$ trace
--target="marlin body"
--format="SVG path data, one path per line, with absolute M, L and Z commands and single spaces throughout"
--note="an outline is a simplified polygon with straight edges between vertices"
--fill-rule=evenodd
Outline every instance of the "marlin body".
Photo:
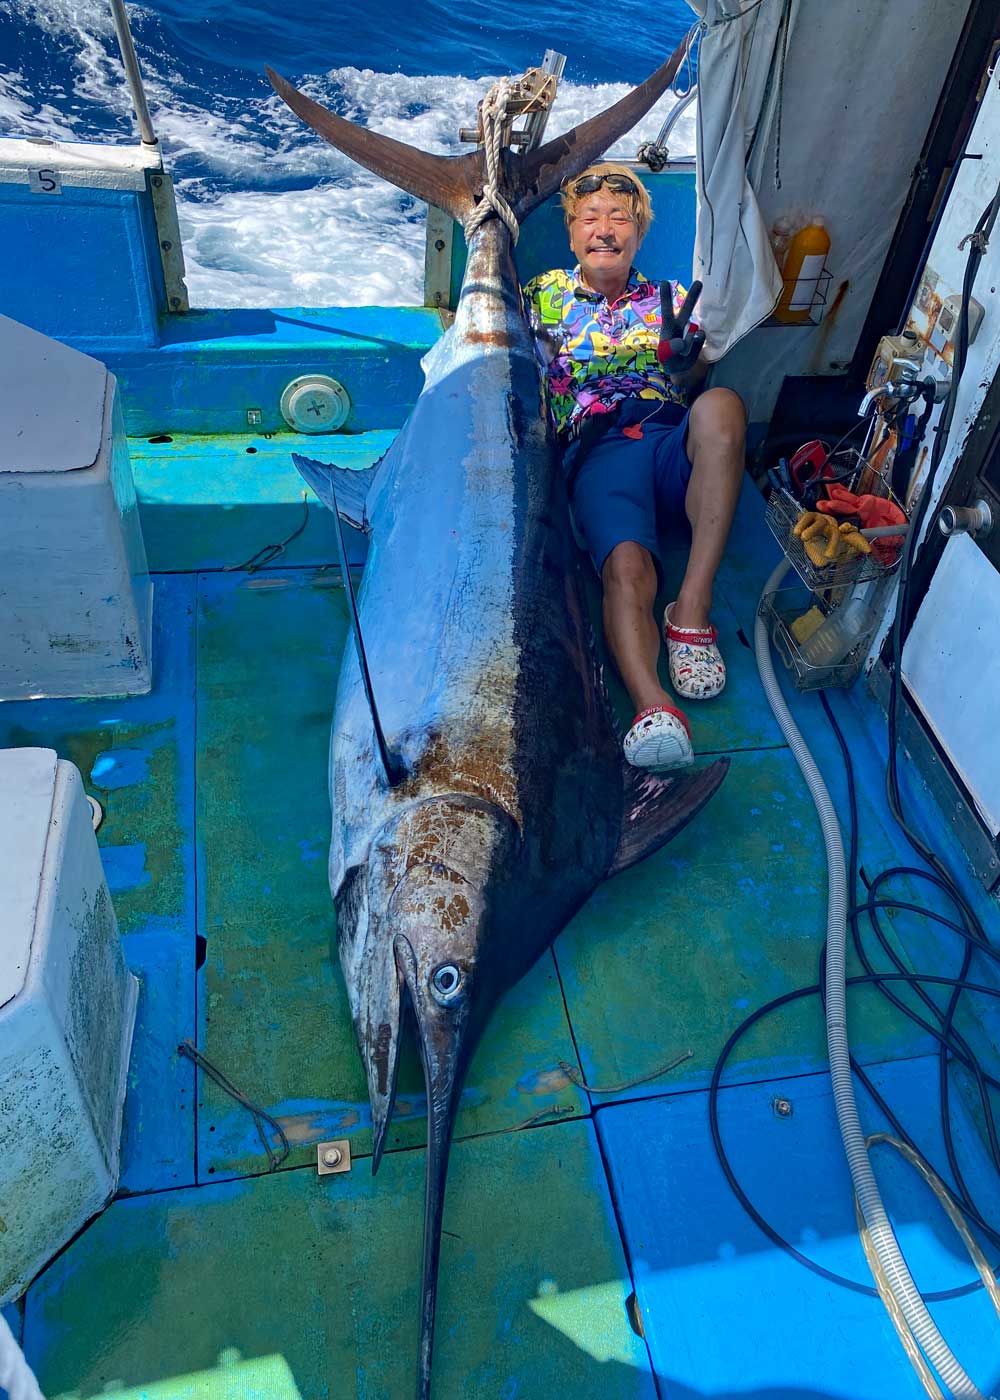
M 428 1151 L 417 1400 L 428 1398 L 444 1188 L 451 1135 L 467 1066 L 498 998 L 525 973 L 602 881 L 667 842 L 707 802 L 725 775 L 725 761 L 685 775 L 658 779 L 625 765 L 597 661 L 564 486 L 545 403 L 542 367 L 524 314 L 508 228 L 491 217 L 473 235 L 455 322 L 424 360 L 426 384 L 399 438 L 357 498 L 357 475 L 297 458 L 299 469 L 343 516 L 369 531 L 369 552 L 358 597 L 359 644 L 342 669 L 332 732 L 329 774 L 334 821 L 329 870 L 340 956 L 372 1106 L 377 1171 L 393 1106 L 404 1009 L 412 1008 L 428 1094 Z M 482 183 L 478 154 L 452 159 L 429 156 L 342 122 L 271 74 L 279 94 L 327 139 L 379 173 L 462 217 L 471 212 Z M 629 128 L 671 81 L 678 56 L 609 112 L 541 149 L 530 168 L 509 172 L 509 197 L 520 217 Z

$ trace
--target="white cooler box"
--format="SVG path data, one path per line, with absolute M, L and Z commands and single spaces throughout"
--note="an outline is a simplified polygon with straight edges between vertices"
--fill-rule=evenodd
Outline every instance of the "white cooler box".
M 117 1186 L 122 1115 L 138 985 L 125 966 L 116 919 L 104 877 L 88 804 L 78 770 L 48 749 L 0 750 L 0 1201 L 0 1305 L 19 1296 L 45 1263 L 109 1200 Z
M 146 693 L 151 687 L 150 645 L 152 593 L 116 382 L 100 362 L 0 315 L 0 700 Z

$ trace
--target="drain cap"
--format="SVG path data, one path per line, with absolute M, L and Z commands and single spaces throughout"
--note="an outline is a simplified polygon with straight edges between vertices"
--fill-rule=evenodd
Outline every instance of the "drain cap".
M 295 431 L 310 434 L 334 432 L 345 422 L 351 407 L 351 401 L 344 386 L 332 378 L 322 375 L 305 375 L 292 380 L 285 388 L 281 396 L 280 406 L 283 417 Z

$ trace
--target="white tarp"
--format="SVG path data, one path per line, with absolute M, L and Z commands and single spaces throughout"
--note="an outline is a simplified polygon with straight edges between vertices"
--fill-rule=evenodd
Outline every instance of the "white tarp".
M 799 228 L 817 214 L 824 218 L 833 244 L 826 264 L 832 278 L 819 325 L 763 326 L 736 343 L 735 327 L 755 319 L 744 314 L 742 300 L 749 295 L 757 306 L 767 298 L 751 292 L 746 276 L 729 272 L 720 227 L 737 229 L 731 245 L 740 250 L 751 213 L 735 207 L 739 143 L 704 151 L 705 173 L 715 213 L 716 234 L 711 278 L 706 280 L 705 310 L 720 306 L 720 327 L 706 326 L 709 336 L 735 346 L 713 373 L 712 384 L 735 387 L 747 404 L 751 422 L 762 427 L 769 418 L 785 375 L 839 375 L 852 358 L 969 7 L 969 0 L 894 0 L 892 5 L 843 6 L 826 0 L 794 0 L 795 16 L 786 47 L 782 38 L 749 163 L 749 177 L 766 231 L 783 215 Z M 725 46 L 758 15 L 758 28 L 748 34 L 745 71 L 739 68 L 739 54 L 731 54 L 734 88 L 742 90 L 744 132 L 752 132 L 751 86 L 756 91 L 768 48 L 765 35 L 778 25 L 785 0 L 742 0 L 743 16 L 705 34 L 699 95 L 706 133 L 724 125 L 730 98 L 721 76 L 712 76 L 712 45 Z M 728 201 L 716 203 L 711 186 L 724 155 L 731 163 Z M 705 216 L 699 200 L 699 225 Z
M 697 315 L 706 335 L 706 357 L 714 362 L 773 310 L 783 288 L 771 247 L 768 228 L 761 214 L 746 166 L 752 147 L 758 162 L 780 103 L 783 52 L 797 7 L 796 0 L 763 0 L 740 7 L 735 0 L 688 0 L 704 22 L 698 60 L 697 227 L 692 275 L 704 284 Z

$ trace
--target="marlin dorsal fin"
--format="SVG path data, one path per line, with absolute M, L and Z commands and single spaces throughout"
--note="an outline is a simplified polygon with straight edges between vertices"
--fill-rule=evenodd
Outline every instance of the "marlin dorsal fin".
M 729 768 L 729 760 L 723 758 L 696 772 L 677 775 L 660 775 L 625 764 L 623 812 L 619 845 L 607 874 L 615 874 L 642 860 L 670 840 L 702 809 L 718 789 Z

